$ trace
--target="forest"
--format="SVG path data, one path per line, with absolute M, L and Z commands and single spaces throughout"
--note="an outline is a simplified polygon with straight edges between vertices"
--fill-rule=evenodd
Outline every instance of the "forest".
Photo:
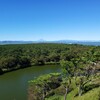
M 53 56 L 48 60 L 51 62 L 57 62 L 60 64 L 61 68 L 61 73 L 52 73 L 45 75 L 43 75 L 33 80 L 30 80 L 29 83 L 28 96 L 28 100 L 100 100 L 100 47 L 98 46 L 86 46 L 74 44 L 72 45 L 56 44 L 52 44 L 53 48 L 54 51 L 50 52 L 48 57 Z M 50 51 L 52 50 L 50 49 L 49 49 Z M 45 63 L 47 63 L 46 60 Z
M 73 45 L 65 44 L 61 44 L 45 43 L 42 43 L 38 44 L 27 44 L 5 45 L 0 45 L 0 74 L 3 74 L 5 72 L 14 70 L 27 67 L 30 67 L 34 65 L 38 65 L 51 64 L 60 64 L 60 61 L 62 60 L 69 61 L 73 61 L 71 60 L 76 59 L 80 60 L 85 63 L 88 61 L 94 61 L 92 62 L 99 61 L 100 59 L 100 46 L 86 46 L 74 44 Z
M 29 82 L 28 95 L 28 100 L 90 100 L 90 96 L 91 96 L 91 100 L 100 100 L 100 46 L 89 46 L 74 44 L 65 44 L 47 43 L 38 43 L 34 44 L 20 44 L 4 45 L 0 45 L 0 74 L 4 74 L 4 73 L 23 68 L 31 67 L 33 66 L 37 67 L 36 65 L 40 66 L 49 64 L 50 65 L 58 64 L 62 67 L 60 67 L 61 71 L 60 73 L 52 73 L 45 75 L 43 75 L 33 80 L 30 80 Z

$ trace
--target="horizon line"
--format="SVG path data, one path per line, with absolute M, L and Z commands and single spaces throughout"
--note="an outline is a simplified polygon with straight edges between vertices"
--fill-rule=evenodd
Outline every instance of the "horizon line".
M 56 40 L 43 40 L 45 39 L 41 40 L 42 39 L 38 40 L 0 40 L 0 42 L 7 41 L 9 41 L 14 42 L 12 41 L 21 42 L 31 42 L 42 41 L 47 42 L 45 41 L 49 42 L 48 41 L 54 42 L 52 41 L 85 41 L 83 42 L 87 41 L 92 42 L 100 41 L 100 40 L 80 40 L 68 39 Z

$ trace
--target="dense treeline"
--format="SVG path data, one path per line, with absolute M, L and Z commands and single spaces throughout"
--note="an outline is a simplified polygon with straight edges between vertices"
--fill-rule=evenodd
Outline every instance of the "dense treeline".
M 99 61 L 100 59 L 100 46 L 86 46 L 74 44 L 73 45 L 61 44 L 54 44 L 42 43 L 40 44 L 31 44 L 15 45 L 1 45 L 0 48 L 0 73 L 2 73 L 2 71 L 7 71 L 16 69 L 21 68 L 28 67 L 32 65 L 40 65 L 47 64 L 58 63 L 62 60 L 72 61 L 70 60 L 75 59 L 79 59 L 83 61 L 84 63 L 88 60 L 93 61 Z
M 61 52 L 54 52 L 58 57 L 53 56 L 55 60 L 50 59 L 49 61 L 58 62 L 60 62 L 61 68 L 61 73 L 48 74 L 47 76 L 45 75 L 39 77 L 33 80 L 29 81 L 28 100 L 75 100 L 90 100 L 88 97 L 92 96 L 91 100 L 98 100 L 100 99 L 100 94 L 95 92 L 96 91 L 100 92 L 100 88 L 99 90 L 100 84 L 100 47 L 87 46 L 77 45 L 71 45 L 55 44 L 55 46 L 54 45 L 53 50 L 57 50 Z M 95 90 L 93 94 L 89 93 L 89 92 L 93 90 L 94 88 Z M 85 99 L 83 95 L 88 93 L 89 95 L 90 96 L 85 96 Z M 51 51 L 49 56 L 51 56 L 52 52 Z M 57 45 L 59 46 L 57 47 L 56 47 Z M 82 98 L 84 99 L 81 99 Z

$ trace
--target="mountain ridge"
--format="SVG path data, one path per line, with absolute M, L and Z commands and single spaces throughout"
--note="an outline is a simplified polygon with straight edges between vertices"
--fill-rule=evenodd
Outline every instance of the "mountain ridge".
M 4 40 L 6 41 L 0 41 L 0 45 L 13 44 L 26 44 L 39 43 L 57 43 L 70 44 L 78 44 L 87 45 L 91 45 L 100 46 L 100 40 L 96 41 L 97 40 L 62 40 L 48 41 L 44 40 L 40 41 L 42 40 L 36 41 L 18 41 L 14 40 L 16 41 L 6 40 L 8 41 Z

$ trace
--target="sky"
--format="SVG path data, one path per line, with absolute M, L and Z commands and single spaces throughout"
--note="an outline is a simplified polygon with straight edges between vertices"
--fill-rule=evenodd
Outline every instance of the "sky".
M 41 39 L 49 41 L 56 40 L 100 40 L 100 0 L 0 0 L 0 41 L 7 40 L 17 40 L 32 41 L 41 40 Z

